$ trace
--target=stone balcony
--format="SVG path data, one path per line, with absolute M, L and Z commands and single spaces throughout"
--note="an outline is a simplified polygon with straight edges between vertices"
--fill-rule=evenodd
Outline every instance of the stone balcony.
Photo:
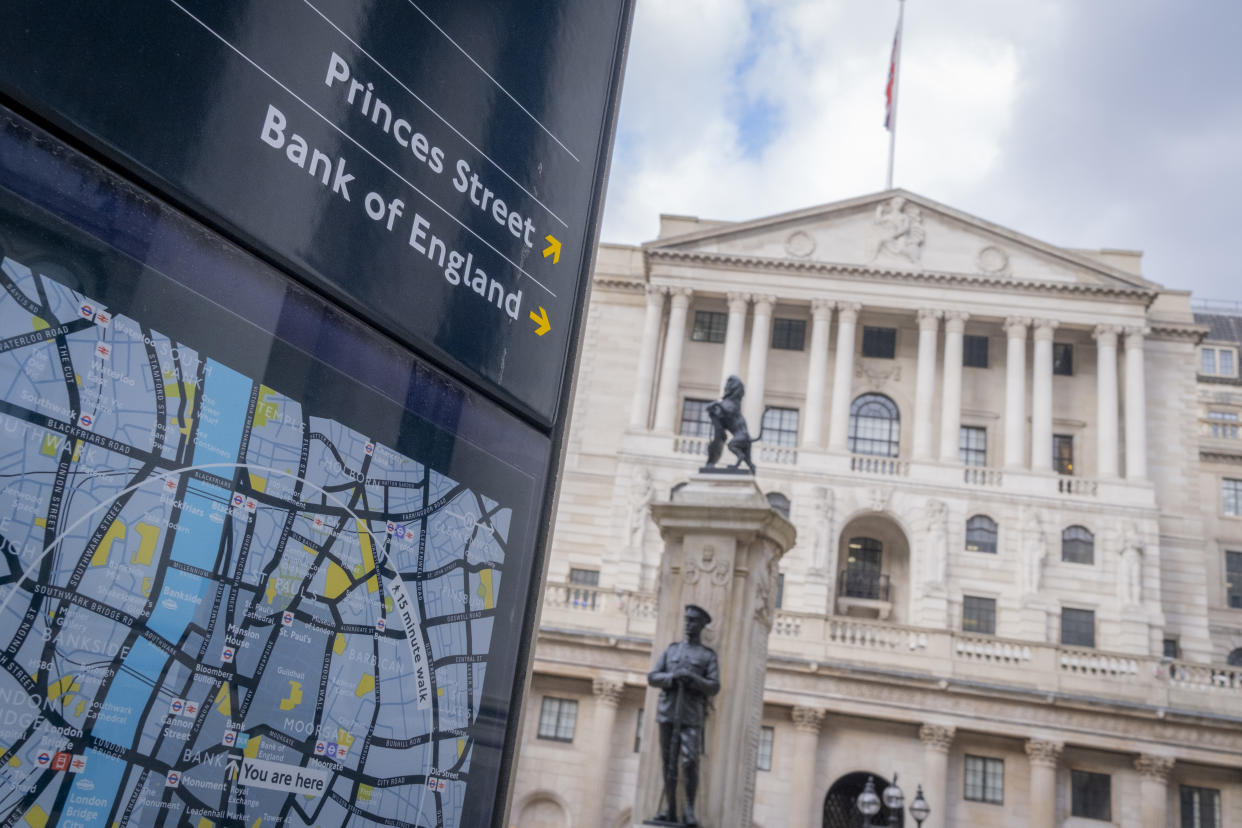
M 1144 706 L 1158 710 L 1242 718 L 1242 668 L 1216 664 L 1202 664 L 928 628 L 913 627 L 872 620 L 777 611 L 769 644 L 769 662 L 800 664 L 813 671 L 820 668 L 855 669 L 875 677 L 916 675 L 934 680 L 988 687 L 1000 692 L 1031 692 L 1073 700 Z M 651 639 L 655 632 L 657 599 L 654 594 L 550 583 L 546 589 L 540 627 L 549 631 L 590 633 L 615 638 Z
M 800 477 L 805 474 L 819 474 L 848 479 L 891 480 L 938 489 L 977 493 L 982 489 L 1006 494 L 1077 500 L 1155 509 L 1155 491 L 1150 483 L 1113 479 L 1096 479 L 1025 470 L 1016 470 L 874 456 L 833 453 L 825 450 L 766 445 L 755 443 L 753 456 L 762 473 L 768 477 Z M 687 476 L 704 463 L 707 438 L 632 432 L 626 435 L 624 448 L 627 453 L 684 464 Z M 1242 449 L 1242 443 L 1233 441 L 1234 448 Z M 725 461 L 733 462 L 726 449 Z

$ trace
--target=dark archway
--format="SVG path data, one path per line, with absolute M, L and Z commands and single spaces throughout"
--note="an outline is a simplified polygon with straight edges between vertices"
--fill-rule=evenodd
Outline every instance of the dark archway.
M 869 777 L 873 778 L 876 792 L 879 796 L 888 784 L 888 780 L 877 774 L 865 772 L 855 772 L 844 775 L 834 782 L 827 794 L 824 805 L 823 828 L 864 828 L 869 825 L 880 826 L 888 826 L 889 810 L 882 807 L 879 813 L 868 821 L 856 808 L 856 800 L 863 791 Z M 898 817 L 897 826 L 904 826 L 904 814 Z

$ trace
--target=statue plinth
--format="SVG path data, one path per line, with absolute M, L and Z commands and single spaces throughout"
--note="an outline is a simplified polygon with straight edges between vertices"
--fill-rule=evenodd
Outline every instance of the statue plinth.
M 703 642 L 717 651 L 721 689 L 703 729 L 705 747 L 695 808 L 702 828 L 751 828 L 768 640 L 775 610 L 779 560 L 796 540 L 794 525 L 771 506 L 751 475 L 699 473 L 673 492 L 671 501 L 652 503 L 652 516 L 665 543 L 660 570 L 656 633 L 653 642 L 653 662 L 670 643 L 681 639 L 683 606 L 693 603 L 709 611 L 713 620 L 703 633 Z M 645 716 L 634 813 L 636 824 L 659 813 L 663 785 L 658 732 L 654 716 Z M 648 688 L 645 710 L 657 709 L 658 688 Z

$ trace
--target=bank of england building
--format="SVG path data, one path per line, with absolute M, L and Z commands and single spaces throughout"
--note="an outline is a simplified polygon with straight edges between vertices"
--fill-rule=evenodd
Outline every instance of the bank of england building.
M 1137 251 L 1059 248 L 913 193 L 897 190 L 749 221 L 722 222 L 664 215 L 655 242 L 599 248 L 509 821 L 523 828 L 616 828 L 642 821 L 631 814 L 653 646 L 662 539 L 651 508 L 701 467 L 711 429 L 707 408 L 731 374 L 744 380 L 759 486 L 797 528 L 797 544 L 782 558 L 770 634 L 753 822 L 763 828 L 856 825 L 852 804 L 870 775 L 881 788 L 896 773 L 908 799 L 919 783 L 933 811 L 927 826 L 1242 826 L 1242 388 L 1238 367 L 1242 310 L 1204 303 L 1144 276 Z

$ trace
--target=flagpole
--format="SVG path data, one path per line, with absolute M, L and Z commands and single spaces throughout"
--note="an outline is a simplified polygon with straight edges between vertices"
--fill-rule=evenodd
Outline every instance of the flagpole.
M 897 129 L 900 68 L 900 58 L 904 12 L 904 0 L 899 0 L 899 16 L 897 30 L 895 52 L 893 63 L 892 93 L 890 119 L 890 141 L 886 189 L 893 189 L 893 179 L 895 152 L 895 142 Z

